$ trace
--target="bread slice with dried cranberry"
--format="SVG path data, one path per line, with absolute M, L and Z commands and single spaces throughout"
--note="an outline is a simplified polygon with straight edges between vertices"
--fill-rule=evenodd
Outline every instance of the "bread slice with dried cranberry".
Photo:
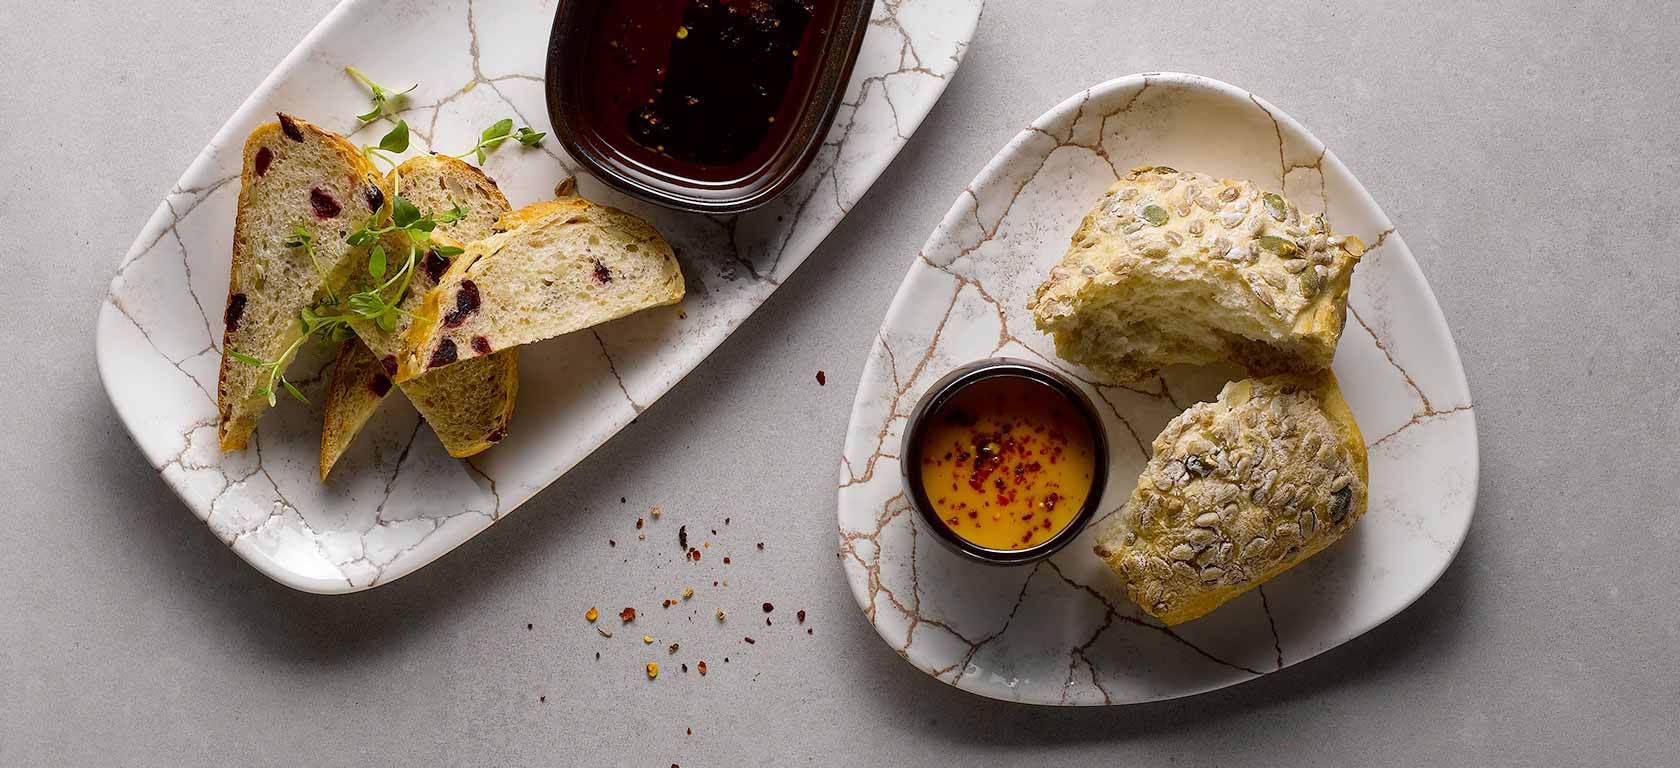
M 392 382 L 377 358 L 360 339 L 352 338 L 341 345 L 332 367 L 326 400 L 321 443 L 320 476 L 323 481 L 330 470 L 374 413 L 392 388 Z
M 503 217 L 505 232 L 468 245 L 422 304 L 406 336 L 396 379 L 400 382 L 455 363 L 597 325 L 651 307 L 674 304 L 684 296 L 684 280 L 669 244 L 652 225 L 630 214 L 576 196 L 532 205 Z
M 432 428 L 451 456 L 461 458 L 480 453 L 504 437 L 513 412 L 517 389 L 517 349 L 510 349 L 402 383 L 401 389 Z M 402 335 L 412 320 L 401 314 L 390 332 L 367 320 L 351 323 L 360 340 L 345 344 L 334 364 L 333 383 L 324 418 L 319 467 L 323 480 L 391 390 Z M 466 213 L 458 220 L 437 224 L 432 241 L 450 246 L 489 236 L 500 217 L 512 209 L 493 180 L 471 165 L 448 156 L 420 156 L 403 162 L 387 177 L 393 190 L 425 213 L 439 214 L 459 206 Z M 401 309 L 411 313 L 448 268 L 448 260 L 432 249 L 422 249 Z M 410 245 L 406 235 L 391 234 L 382 243 L 390 263 L 398 263 Z M 356 272 L 354 291 L 375 287 L 365 270 Z
M 289 363 L 281 359 L 302 334 L 299 313 L 316 302 L 331 273 L 342 265 L 365 257 L 366 249 L 347 245 L 345 237 L 370 219 L 388 216 L 390 195 L 383 176 L 348 140 L 300 119 L 279 113 L 277 122 L 257 126 L 245 143 L 234 235 L 230 286 L 224 314 L 225 328 L 218 387 L 218 437 L 222 451 L 243 450 L 268 405 L 269 372 L 240 358 Z M 286 246 L 295 227 L 310 234 L 310 248 Z

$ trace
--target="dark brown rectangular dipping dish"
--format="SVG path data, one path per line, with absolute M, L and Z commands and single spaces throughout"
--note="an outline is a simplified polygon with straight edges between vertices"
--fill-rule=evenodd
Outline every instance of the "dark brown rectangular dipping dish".
M 633 197 L 682 210 L 716 214 L 740 212 L 761 206 L 789 187 L 812 162 L 839 108 L 868 26 L 874 0 L 562 0 L 554 18 L 546 67 L 547 106 L 557 137 L 568 153 L 598 179 Z

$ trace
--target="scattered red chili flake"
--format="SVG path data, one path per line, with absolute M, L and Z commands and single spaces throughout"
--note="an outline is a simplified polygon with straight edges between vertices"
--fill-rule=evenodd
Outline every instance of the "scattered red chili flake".
M 764 602 L 762 606 L 762 610 L 766 613 L 771 613 L 774 609 L 772 604 L 768 602 Z
M 756 644 L 756 641 L 750 636 L 745 636 L 744 639 L 746 643 L 751 644 Z
M 707 673 L 707 665 L 704 660 L 697 662 L 697 670 L 701 676 L 705 676 Z
M 621 612 L 619 616 L 622 622 L 627 623 L 635 620 L 636 616 L 636 610 L 632 607 L 626 607 Z
M 731 559 L 728 555 L 723 558 L 723 563 L 726 565 L 731 564 Z
M 691 736 L 693 732 L 691 727 L 686 729 L 686 734 Z
M 543 696 L 539 696 L 539 702 L 541 703 L 545 703 L 546 701 L 546 697 L 545 695 Z
M 662 607 L 667 609 L 673 605 L 675 601 L 671 599 L 665 599 L 662 603 Z
M 635 524 L 635 528 L 639 529 L 643 528 L 644 524 L 643 518 L 638 517 Z
M 820 387 L 826 385 L 826 376 L 823 370 L 817 370 L 815 377 Z
M 814 635 L 814 633 L 813 629 L 809 628 L 807 628 L 807 634 L 810 635 Z
M 763 542 L 758 542 L 755 547 L 759 550 L 764 550 L 765 546 Z
M 668 653 L 672 654 L 676 653 L 679 649 L 679 643 L 671 643 L 668 648 Z M 685 669 L 686 672 L 686 666 Z
M 772 620 L 769 618 L 765 618 L 766 626 L 772 626 Z
M 798 623 L 803 624 L 806 618 L 806 611 L 802 609 L 796 613 Z

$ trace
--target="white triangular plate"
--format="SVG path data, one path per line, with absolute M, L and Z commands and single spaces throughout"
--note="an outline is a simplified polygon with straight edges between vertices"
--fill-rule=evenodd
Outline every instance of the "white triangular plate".
M 1241 89 L 1194 75 L 1159 73 L 1115 79 L 1069 98 L 1028 127 L 978 174 L 922 248 L 889 311 L 862 375 L 843 455 L 838 505 L 840 552 L 854 596 L 883 639 L 918 668 L 958 688 L 1002 700 L 1065 705 L 1123 704 L 1184 696 L 1254 679 L 1344 643 L 1404 609 L 1433 584 L 1454 557 L 1469 527 L 1477 484 L 1477 437 L 1470 397 L 1456 349 L 1436 301 L 1404 242 L 1359 182 L 1316 138 L 1277 108 Z M 1113 456 L 1102 511 L 1110 513 L 1125 501 L 1156 433 L 1183 408 L 1214 395 L 1225 378 L 1212 370 L 1172 370 L 1152 388 L 1097 386 L 1084 371 L 1055 357 L 1052 342 L 1036 330 L 1026 305 L 1089 208 L 1120 174 L 1138 165 L 1160 165 L 1255 181 L 1313 212 L 1325 211 L 1335 232 L 1360 236 L 1370 247 L 1354 276 L 1348 323 L 1333 367 L 1369 443 L 1370 511 L 1349 536 L 1326 551 L 1204 618 L 1167 630 L 1128 603 L 1120 581 L 1091 553 L 1089 532 L 1053 558 L 1034 566 L 996 569 L 962 560 L 919 531 L 905 499 L 897 457 L 901 430 L 922 391 L 954 366 L 1003 355 L 1043 361 L 1076 375 L 1104 414 Z
M 349 0 L 333 10 L 244 103 L 183 175 L 122 260 L 98 319 L 97 363 L 111 401 L 148 461 L 218 537 L 265 574 L 297 589 L 326 593 L 350 592 L 391 581 L 446 553 L 507 514 L 584 458 L 693 369 L 786 279 L 864 193 L 919 125 L 959 65 L 980 14 L 981 0 L 879 1 L 841 109 L 815 162 L 793 188 L 768 207 L 730 219 L 679 214 L 629 201 L 580 174 L 583 195 L 649 217 L 673 243 L 688 283 L 683 303 L 533 346 L 522 353 L 519 404 L 507 441 L 468 462 L 452 460 L 400 396 L 387 402 L 325 485 L 316 479 L 320 409 L 286 401 L 264 417 L 251 450 L 223 455 L 217 449 L 214 402 L 242 143 L 252 128 L 284 109 L 362 142 L 375 142 L 388 125 L 358 129 L 353 116 L 367 109 L 367 95 L 342 69 L 352 64 L 389 87 L 420 83 L 403 114 L 416 136 L 410 152 L 468 150 L 483 128 L 504 117 L 550 132 L 541 75 L 555 2 Z M 552 139 L 540 150 L 503 145 L 485 165 L 516 207 L 550 197 L 557 182 L 577 170 Z M 295 363 L 291 372 L 319 404 L 324 356 Z

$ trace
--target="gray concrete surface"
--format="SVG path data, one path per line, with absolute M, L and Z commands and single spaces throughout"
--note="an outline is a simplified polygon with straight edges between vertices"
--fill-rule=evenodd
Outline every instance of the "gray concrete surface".
M 0 307 L 11 340 L 0 373 L 0 520 L 0 765 L 1029 765 L 1663 765 L 1680 752 L 1680 569 L 1676 557 L 1680 252 L 1679 10 L 1668 4 L 1281 3 L 1155 4 L 992 0 L 963 70 L 913 142 L 831 238 L 732 340 L 632 427 L 514 516 L 420 573 L 369 593 L 328 599 L 289 591 L 246 567 L 182 507 L 132 446 L 104 397 L 93 364 L 93 318 L 113 266 L 170 184 L 236 105 L 332 4 L 329 0 L 254 2 L 1 3 L 8 73 L 0 84 L 0 231 L 7 232 Z M 1476 401 L 1483 448 L 1479 510 L 1465 548 L 1440 583 L 1409 610 L 1347 646 L 1247 685 L 1185 700 L 1119 709 L 1068 711 L 989 702 L 926 679 L 881 643 L 856 610 L 835 559 L 833 482 L 845 421 L 867 345 L 911 256 L 967 180 L 1025 123 L 1072 91 L 1117 74 L 1164 69 L 1204 73 L 1256 90 L 1308 125 L 1358 173 L 1413 246 L 1457 336 Z M 670 589 L 631 548 L 635 513 L 657 504 L 690 520 L 733 518 L 719 541 L 766 543 L 731 571 L 731 605 L 806 609 L 814 635 L 782 633 L 747 650 L 715 631 L 677 639 L 715 650 L 711 674 L 640 679 L 640 643 L 600 640 L 580 620 L 583 606 L 652 605 Z

